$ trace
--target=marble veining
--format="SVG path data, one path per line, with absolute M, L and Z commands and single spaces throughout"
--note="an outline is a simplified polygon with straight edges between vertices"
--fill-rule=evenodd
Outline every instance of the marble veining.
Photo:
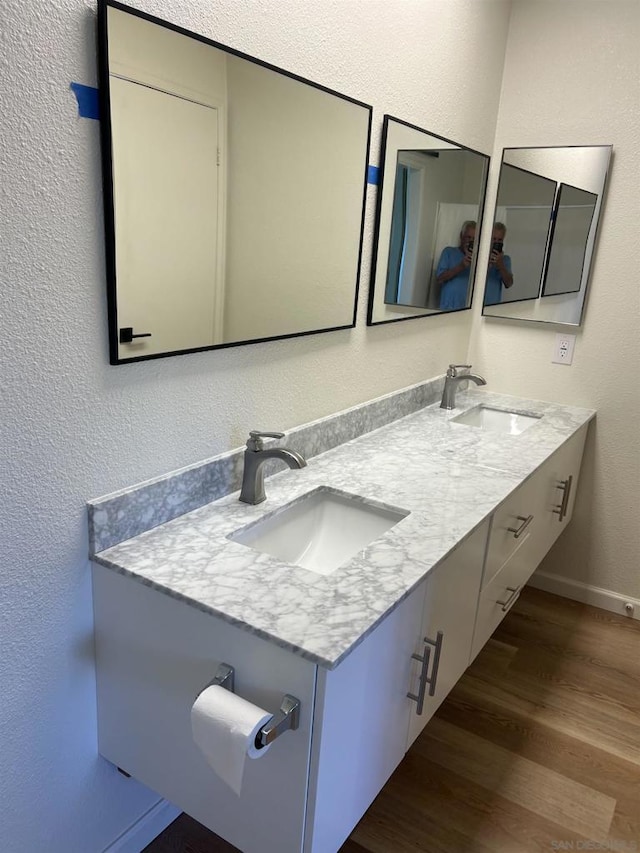
M 333 668 L 466 537 L 481 523 L 595 412 L 588 410 L 506 396 L 479 390 L 458 394 L 458 407 L 450 411 L 440 409 L 437 402 L 315 455 L 305 469 L 274 474 L 267 484 L 267 502 L 254 507 L 239 502 L 237 494 L 229 494 L 94 555 L 95 561 L 275 643 L 327 668 Z M 226 537 L 290 504 L 320 486 L 355 494 L 364 500 L 405 508 L 410 514 L 327 577 L 287 564 Z M 450 419 L 479 404 L 543 416 L 525 432 L 515 436 L 491 433 L 462 424 L 451 423 Z M 303 435 L 307 426 L 289 434 L 291 446 L 301 447 L 290 437 Z M 313 441 L 320 441 L 312 429 Z
M 244 446 L 215 457 L 89 502 L 89 537 L 90 555 L 103 550 L 155 527 L 240 489 Z M 440 397 L 444 380 L 441 376 L 383 396 L 288 431 L 282 443 L 290 445 L 308 459 L 421 409 Z M 279 462 L 269 461 L 263 470 L 267 478 L 282 467 Z M 266 440 L 265 447 L 277 442 Z

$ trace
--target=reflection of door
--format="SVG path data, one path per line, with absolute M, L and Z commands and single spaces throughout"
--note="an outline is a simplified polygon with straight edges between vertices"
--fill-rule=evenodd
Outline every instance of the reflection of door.
M 217 281 L 218 189 L 218 110 L 117 77 L 110 77 L 112 118 L 118 327 L 133 327 L 134 333 L 151 333 L 118 348 L 122 358 L 210 345 L 220 342 L 222 321 L 221 282 Z
M 385 302 L 389 304 L 420 305 L 419 247 L 424 228 L 423 215 L 423 197 L 424 169 L 398 162 L 396 175 Z M 399 155 L 399 161 L 402 156 L 402 151 Z

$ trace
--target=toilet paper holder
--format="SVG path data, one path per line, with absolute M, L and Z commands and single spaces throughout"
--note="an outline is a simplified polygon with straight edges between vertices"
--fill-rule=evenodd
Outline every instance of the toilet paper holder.
M 255 739 L 255 748 L 260 749 L 268 745 L 286 731 L 298 729 L 300 716 L 300 701 L 295 697 L 289 694 L 285 694 L 280 705 L 280 709 L 258 732 Z M 227 689 L 231 692 L 235 692 L 235 668 L 225 663 L 220 664 L 211 685 L 217 685 Z

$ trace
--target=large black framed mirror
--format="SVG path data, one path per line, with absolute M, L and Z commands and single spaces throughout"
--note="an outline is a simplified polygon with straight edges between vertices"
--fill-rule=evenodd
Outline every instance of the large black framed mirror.
M 99 53 L 110 359 L 114 364 L 354 327 L 362 244 L 372 109 L 366 104 L 112 0 L 99 0 Z
M 505 148 L 503 152 L 483 302 L 484 316 L 570 325 L 581 325 L 598 226 L 602 213 L 605 188 L 612 150 L 611 145 L 523 148 Z
M 468 309 L 471 304 L 489 162 L 489 156 L 439 136 L 389 115 L 384 115 L 373 261 L 367 325 L 376 325 Z

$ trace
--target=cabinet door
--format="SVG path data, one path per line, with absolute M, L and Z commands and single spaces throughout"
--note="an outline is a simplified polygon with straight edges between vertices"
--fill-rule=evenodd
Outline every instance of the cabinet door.
M 96 648 L 99 751 L 106 758 L 246 853 L 300 853 L 302 848 L 316 670 L 313 664 L 178 600 L 103 567 L 93 567 Z M 217 776 L 192 739 L 190 711 L 198 693 L 211 682 L 221 661 L 236 667 L 235 693 L 275 714 L 285 692 L 301 700 L 300 727 L 282 734 L 258 760 L 246 760 L 240 797 Z
M 413 651 L 417 657 L 430 656 L 425 666 L 419 661 L 413 660 L 410 692 L 417 697 L 421 693 L 421 672 L 429 682 L 424 684 L 424 704 L 420 714 L 418 704 L 412 701 L 407 748 L 411 745 L 465 670 L 469 663 L 489 525 L 488 520 L 469 537 L 427 578 L 421 629 Z
M 539 485 L 538 509 L 539 523 L 534 532 L 534 540 L 533 549 L 537 566 L 571 519 L 577 490 L 581 463 L 588 425 L 586 424 L 545 463 L 537 474 Z
M 314 727 L 305 848 L 308 853 L 335 853 L 347 837 L 404 756 L 407 746 L 407 731 L 411 703 L 407 696 L 412 652 L 421 621 L 425 586 L 423 582 L 359 644 L 337 668 L 331 671 L 319 669 Z

